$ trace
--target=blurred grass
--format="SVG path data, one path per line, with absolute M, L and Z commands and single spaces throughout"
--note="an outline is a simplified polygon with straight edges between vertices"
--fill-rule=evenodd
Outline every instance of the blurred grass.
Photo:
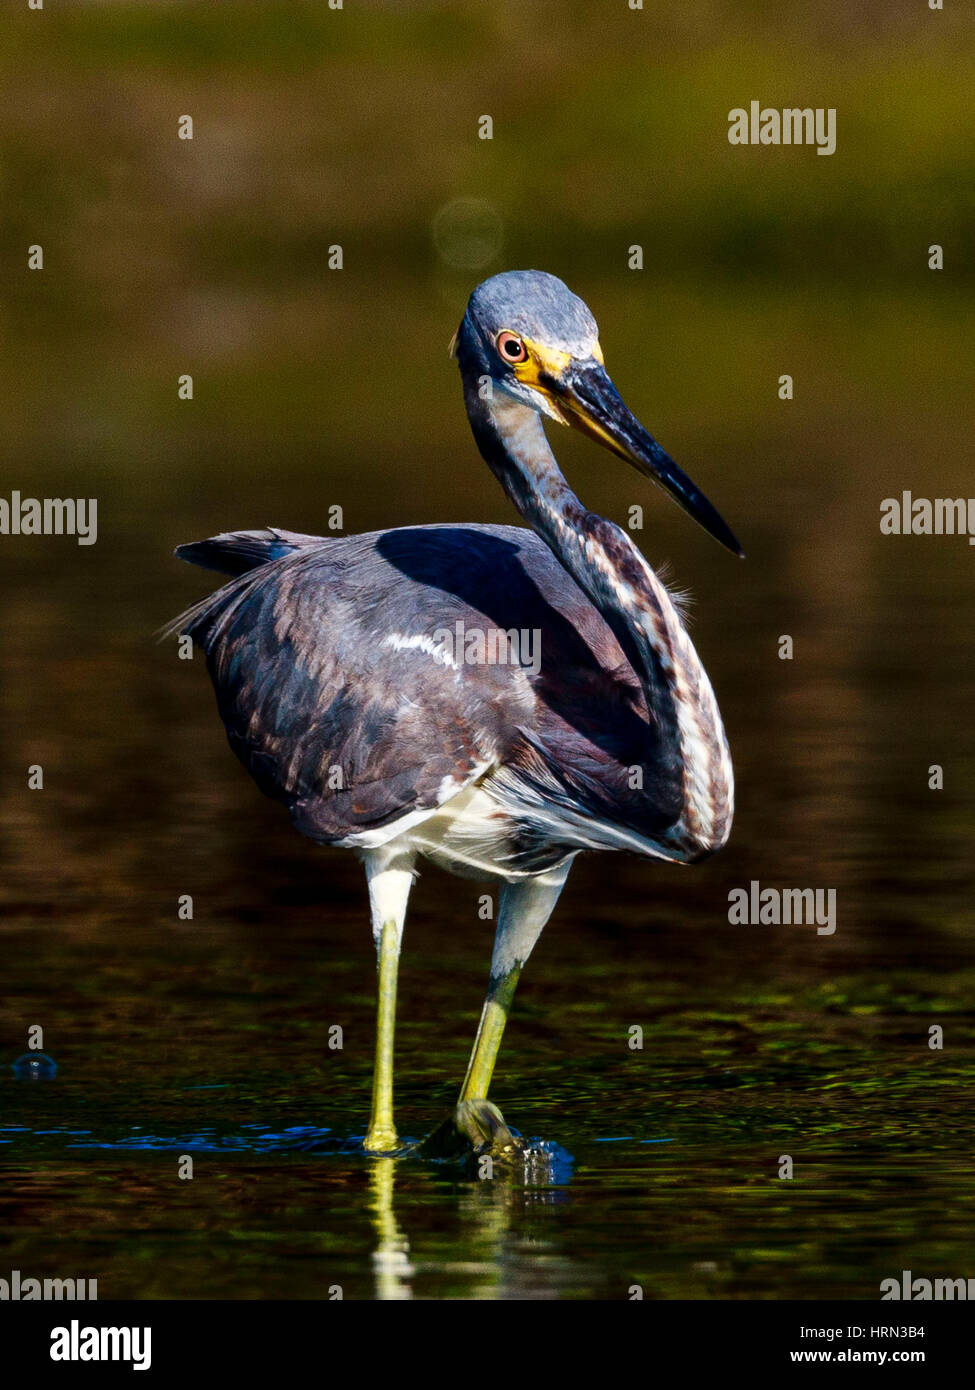
M 354 450 L 396 458 L 444 422 L 437 449 L 470 451 L 444 344 L 474 282 L 497 269 L 529 264 L 558 272 L 593 302 L 614 368 L 640 408 L 664 401 L 671 415 L 651 419 L 669 439 L 679 419 L 702 447 L 743 448 L 750 431 L 784 429 L 768 384 L 788 369 L 801 381 L 787 429 L 813 424 L 828 401 L 832 432 L 886 430 L 919 448 L 935 424 L 949 458 L 961 440 L 975 352 L 960 284 L 970 284 L 975 257 L 975 149 L 971 137 L 975 24 L 955 6 L 942 14 L 896 0 L 877 15 L 852 14 L 842 5 L 689 3 L 672 12 L 631 12 L 622 0 L 483 4 L 413 3 L 182 3 L 73 3 L 7 15 L 0 64 L 0 374 L 8 455 L 33 472 L 81 453 L 118 467 L 144 446 L 197 473 L 215 449 L 233 452 L 240 468 L 264 468 L 267 450 L 313 455 L 325 440 L 336 480 L 355 470 Z M 837 106 L 838 152 L 824 159 L 811 148 L 736 148 L 727 143 L 727 111 L 755 97 L 770 105 Z M 437 210 L 462 195 L 484 199 L 504 230 L 498 255 L 474 269 L 445 266 L 430 235 Z M 199 383 L 192 408 L 175 402 L 175 377 L 189 370 Z M 927 270 L 927 245 L 945 245 L 946 270 Z M 27 272 L 26 248 L 44 245 L 45 271 Z M 195 140 L 176 140 L 177 118 L 194 115 Z M 326 270 L 328 246 L 344 245 L 345 269 Z M 644 246 L 645 271 L 625 267 L 630 244 Z M 493 114 L 494 141 L 477 140 L 477 117 Z
M 650 272 L 682 277 L 700 270 L 870 280 L 926 274 L 924 250 L 932 239 L 946 243 L 951 274 L 972 274 L 975 149 L 970 137 L 975 29 L 969 16 L 894 4 L 876 22 L 834 27 L 793 32 L 799 6 L 741 9 L 694 5 L 664 16 L 628 11 L 622 0 L 592 4 L 390 5 L 329 10 L 319 3 L 84 5 L 14 18 L 3 59 L 3 227 L 10 256 L 45 232 L 82 301 L 86 287 L 111 301 L 133 279 L 181 274 L 279 285 L 321 272 L 329 243 L 347 244 L 347 264 L 376 274 L 431 258 L 429 220 L 445 199 L 473 192 L 498 206 L 507 228 L 506 262 L 567 258 L 571 271 L 623 269 L 629 243 L 643 243 Z M 737 148 L 727 144 L 727 112 L 755 97 L 768 105 L 836 106 L 838 152 L 822 159 L 810 148 Z M 195 141 L 176 141 L 177 115 L 194 115 Z M 476 139 L 477 117 L 494 117 L 494 140 Z M 10 277 L 14 301 L 25 292 L 20 275 Z

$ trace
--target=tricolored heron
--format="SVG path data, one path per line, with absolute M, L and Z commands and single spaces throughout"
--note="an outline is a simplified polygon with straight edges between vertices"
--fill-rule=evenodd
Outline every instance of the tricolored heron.
M 298 830 L 320 843 L 354 849 L 365 863 L 379 974 L 375 1070 L 366 1150 L 385 1153 L 397 1148 L 392 1101 L 396 983 L 404 920 L 418 854 L 453 872 L 499 883 L 498 919 L 488 989 L 455 1120 L 460 1131 L 505 1150 L 512 1138 L 486 1097 L 518 977 L 560 895 L 574 857 L 582 850 L 628 850 L 659 859 L 695 863 L 725 845 L 732 820 L 734 774 L 712 687 L 667 590 L 621 527 L 584 509 L 559 470 L 541 424 L 544 418 L 579 428 L 654 480 L 728 549 L 741 555 L 738 543 L 712 506 L 626 408 L 605 370 L 595 322 L 587 306 L 552 275 L 532 271 L 497 274 L 475 289 L 450 348 L 460 367 L 467 413 L 479 451 L 530 528 L 468 524 L 418 526 L 328 539 L 274 529 L 230 533 L 177 549 L 190 562 L 237 577 L 176 621 L 204 650 L 230 744 L 265 793 L 285 803 Z M 541 660 L 527 664 L 519 633 L 538 638 Z M 447 639 L 463 633 L 460 651 Z

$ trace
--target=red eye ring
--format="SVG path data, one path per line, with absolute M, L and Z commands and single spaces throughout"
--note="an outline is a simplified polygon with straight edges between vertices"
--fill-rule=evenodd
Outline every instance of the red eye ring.
M 516 334 L 508 330 L 502 330 L 497 336 L 496 343 L 499 353 L 506 362 L 515 364 L 527 361 L 528 357 L 528 350 L 523 340 Z

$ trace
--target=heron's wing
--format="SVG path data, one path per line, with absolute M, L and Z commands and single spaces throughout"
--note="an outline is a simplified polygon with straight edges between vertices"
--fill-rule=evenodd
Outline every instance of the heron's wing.
M 303 537 L 280 558 L 260 563 L 192 609 L 178 625 L 203 648 L 231 746 L 264 791 L 288 805 L 298 829 L 321 842 L 380 843 L 404 827 L 406 816 L 416 823 L 504 758 L 534 700 L 529 683 L 517 668 L 461 667 L 444 660 L 428 633 L 455 620 L 456 598 L 413 579 L 382 558 L 370 536 L 319 540 Z M 243 534 L 194 545 L 192 558 L 253 554 L 256 536 Z M 276 535 L 263 538 L 267 547 L 288 541 Z

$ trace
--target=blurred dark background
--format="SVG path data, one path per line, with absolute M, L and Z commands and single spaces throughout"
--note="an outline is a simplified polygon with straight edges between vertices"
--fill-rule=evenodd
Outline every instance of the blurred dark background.
M 4 1057 L 13 1061 L 37 1022 L 62 1072 L 49 1087 L 0 1081 L 2 1223 L 14 1267 L 58 1274 L 67 1255 L 117 1294 L 313 1296 L 335 1279 L 369 1295 L 372 1243 L 391 1240 L 391 1193 L 362 1160 L 294 1160 L 284 1139 L 256 1152 L 246 1136 L 364 1129 L 371 1059 L 372 951 L 358 864 L 301 841 L 228 753 L 202 666 L 153 641 L 156 629 L 208 589 L 209 577 L 171 558 L 175 543 L 264 523 L 319 532 L 339 504 L 349 532 L 418 522 L 516 519 L 472 444 L 447 344 L 474 284 L 498 269 L 536 267 L 563 277 L 597 314 L 608 365 L 629 404 L 724 513 L 749 552 L 740 566 L 611 457 L 560 430 L 552 442 L 586 504 L 625 524 L 631 504 L 645 506 L 644 552 L 693 594 L 692 631 L 723 705 L 739 781 L 739 816 L 729 849 L 693 873 L 619 858 L 582 861 L 526 975 L 496 1084 L 510 1120 L 571 1150 L 578 1169 L 554 1208 L 397 1170 L 422 1294 L 612 1296 L 639 1276 L 659 1294 L 876 1297 L 877 1280 L 907 1267 L 957 1275 L 971 1241 L 972 845 L 973 552 L 962 537 L 881 537 L 879 502 L 889 496 L 966 497 L 972 490 L 974 24 L 959 7 L 706 3 L 633 13 L 622 0 L 455 3 L 50 3 L 5 14 L 0 52 L 0 377 L 3 495 L 98 497 L 99 541 L 0 536 L 0 821 Z M 428 871 L 414 894 L 404 959 L 398 1051 L 401 1130 L 417 1135 L 439 1118 L 459 1085 L 487 971 L 491 928 L 475 916 L 479 888 Z M 750 102 L 837 108 L 837 152 L 729 145 L 728 111 Z M 730 926 L 726 895 L 754 878 L 772 886 L 836 888 L 839 930 Z M 219 1182 L 175 1183 L 176 1151 L 219 1158 Z M 771 1181 L 781 1152 L 805 1162 L 806 1188 Z M 625 1047 L 631 1023 L 648 1030 L 643 1055 Z M 176 921 L 176 897 L 193 894 L 194 921 Z M 26 766 L 44 765 L 44 791 L 27 791 Z M 331 1023 L 346 1028 L 345 1050 L 326 1051 Z M 945 1051 L 927 1049 L 930 1024 L 946 1027 Z M 930 244 L 944 245 L 945 270 L 928 270 Z M 44 271 L 26 269 L 31 244 L 44 246 Z M 177 399 L 180 374 L 193 375 L 194 400 Z M 945 790 L 927 788 L 933 763 L 945 766 Z M 193 116 L 194 140 L 176 139 L 181 115 Z M 795 400 L 777 398 L 783 373 L 794 376 Z

